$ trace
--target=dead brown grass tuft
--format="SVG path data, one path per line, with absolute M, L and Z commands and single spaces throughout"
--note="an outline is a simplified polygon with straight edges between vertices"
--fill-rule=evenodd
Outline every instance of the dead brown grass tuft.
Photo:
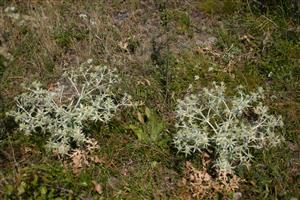
M 69 158 L 71 159 L 71 163 L 70 161 L 69 166 L 72 170 L 74 174 L 79 174 L 81 170 L 87 167 L 91 166 L 91 164 L 97 164 L 102 163 L 102 161 L 96 154 L 95 156 L 95 151 L 99 149 L 99 148 L 98 144 L 96 140 L 91 139 L 86 143 L 88 144 L 86 149 L 75 149 L 69 156 Z
M 226 197 L 229 193 L 233 193 L 235 191 L 239 188 L 240 178 L 235 175 L 221 173 L 213 177 L 208 170 L 208 165 L 210 162 L 210 160 L 203 161 L 204 167 L 200 170 L 196 169 L 191 163 L 187 161 L 185 165 L 184 177 L 180 181 L 178 184 L 180 187 L 185 188 L 184 190 L 185 192 L 181 195 L 182 199 L 215 199 L 219 194 L 223 194 L 223 199 L 226 199 Z

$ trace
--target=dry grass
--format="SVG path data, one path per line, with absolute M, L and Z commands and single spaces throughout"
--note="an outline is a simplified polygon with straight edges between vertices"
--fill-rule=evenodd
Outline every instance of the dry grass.
M 220 173 L 222 174 L 213 175 L 212 172 L 209 172 L 209 166 L 211 161 L 208 155 L 204 155 L 202 160 L 203 166 L 201 170 L 195 168 L 192 163 L 188 162 L 187 161 L 185 165 L 184 176 L 177 185 L 184 188 L 188 190 L 181 194 L 181 199 L 214 199 L 218 198 L 218 195 L 223 194 L 222 199 L 227 199 L 226 195 L 231 194 L 239 189 L 239 186 L 241 181 L 239 177 L 235 175 Z

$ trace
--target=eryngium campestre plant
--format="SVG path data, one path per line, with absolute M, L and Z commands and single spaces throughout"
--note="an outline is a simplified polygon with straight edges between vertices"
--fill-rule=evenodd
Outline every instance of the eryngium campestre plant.
M 86 122 L 107 122 L 112 118 L 119 107 L 128 103 L 128 97 L 126 93 L 118 103 L 112 91 L 112 87 L 117 83 L 119 79 L 114 70 L 110 69 L 105 66 L 93 66 L 90 59 L 88 62 L 84 63 L 78 68 L 65 72 L 59 82 L 47 89 L 43 89 L 40 83 L 34 81 L 30 87 L 24 87 L 28 91 L 16 97 L 17 109 L 7 114 L 12 115 L 19 124 L 19 129 L 27 134 L 40 132 L 49 134 L 49 140 L 47 146 L 61 154 L 67 154 L 71 148 L 71 144 L 75 144 L 76 147 L 83 145 L 87 142 L 88 138 L 83 131 Z
M 187 155 L 192 153 L 205 151 L 213 153 L 216 158 L 214 165 L 219 172 L 232 173 L 233 168 L 239 164 L 248 164 L 252 157 L 251 150 L 256 149 L 260 149 L 271 146 L 276 146 L 283 138 L 275 132 L 275 128 L 283 126 L 282 118 L 268 114 L 268 108 L 261 103 L 264 97 L 262 88 L 259 88 L 257 92 L 253 92 L 246 94 L 241 87 L 237 88 L 235 96 L 225 96 L 225 87 L 223 82 L 219 86 L 215 83 L 212 89 L 204 88 L 201 93 L 188 95 L 182 100 L 178 100 L 177 111 L 177 133 L 174 138 L 174 142 L 179 152 L 183 152 Z

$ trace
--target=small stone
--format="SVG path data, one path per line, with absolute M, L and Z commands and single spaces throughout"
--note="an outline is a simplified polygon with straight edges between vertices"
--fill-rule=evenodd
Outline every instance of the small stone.
M 4 12 L 8 13 L 9 12 L 15 12 L 16 10 L 17 9 L 13 6 L 5 8 Z
M 19 20 L 20 18 L 20 14 L 18 13 L 8 13 L 10 14 L 6 15 L 14 20 Z
M 120 187 L 120 183 L 119 179 L 118 179 L 115 177 L 110 177 L 107 182 L 107 188 L 114 190 L 118 189 Z
M 7 47 L 6 46 L 2 46 L 2 48 L 0 45 L 0 56 L 2 56 L 6 59 L 10 61 L 14 60 L 13 59 L 13 58 L 12 54 L 10 54 Z
M 178 180 L 177 186 L 179 187 L 183 187 L 187 185 L 187 180 L 184 178 L 182 178 L 179 182 Z
M 208 38 L 208 43 L 211 44 L 215 44 L 216 43 L 218 39 L 216 37 L 212 36 Z
M 235 192 L 233 195 L 233 200 L 238 200 L 242 198 L 242 193 L 240 192 Z
M 92 181 L 93 185 L 94 185 L 94 189 L 98 194 L 102 194 L 103 190 L 102 186 L 100 186 L 102 185 L 96 182 L 97 181 Z

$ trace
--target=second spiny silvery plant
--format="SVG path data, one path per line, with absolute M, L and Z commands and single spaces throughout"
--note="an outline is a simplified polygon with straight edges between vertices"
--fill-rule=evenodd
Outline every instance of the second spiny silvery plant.
M 268 107 L 263 105 L 262 101 L 264 98 L 263 89 L 259 88 L 256 92 L 245 93 L 241 86 L 237 88 L 234 96 L 229 96 L 225 95 L 226 88 L 224 83 L 218 84 L 214 83 L 214 87 L 210 89 L 204 88 L 200 93 L 187 95 L 183 100 L 178 100 L 176 113 L 177 119 L 177 133 L 174 138 L 174 142 L 179 152 L 185 153 L 186 155 L 198 152 L 212 152 L 214 159 L 214 167 L 220 173 L 232 174 L 235 167 L 240 164 L 249 164 L 252 157 L 251 151 L 255 149 L 260 149 L 275 146 L 284 139 L 277 133 L 276 128 L 284 126 L 280 116 L 276 116 L 269 114 Z

